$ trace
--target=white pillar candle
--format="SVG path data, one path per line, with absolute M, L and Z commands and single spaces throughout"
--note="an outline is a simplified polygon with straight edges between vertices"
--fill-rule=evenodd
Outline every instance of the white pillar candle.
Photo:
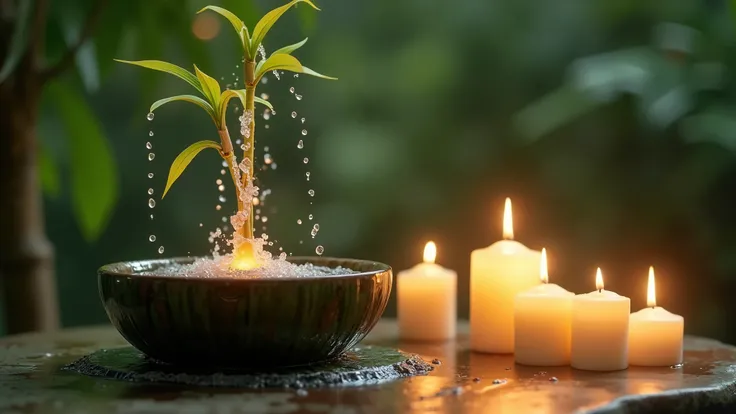
M 522 244 L 513 240 L 513 230 L 510 199 L 506 198 L 503 226 L 504 240 L 495 243 L 489 247 L 473 251 L 471 255 L 470 286 L 470 303 L 471 347 L 473 351 L 493 353 L 512 353 L 514 349 L 514 299 L 517 294 L 541 283 L 538 276 L 541 252 L 529 249 Z
M 571 366 L 578 369 L 598 371 L 611 371 L 627 369 L 628 363 L 628 330 L 630 307 L 630 299 L 612 292 L 604 290 L 603 279 L 599 268 L 596 275 L 596 284 L 597 290 L 591 293 L 578 295 L 573 298 L 572 312 L 571 343 Z
M 435 263 L 436 247 L 433 242 L 428 242 L 424 251 L 424 263 L 418 264 L 412 268 L 398 273 L 397 278 L 398 318 L 401 338 L 406 340 L 423 341 L 441 341 L 450 339 L 455 337 L 456 329 L 456 307 L 457 275 L 455 271 L 447 269 Z
M 629 330 L 629 364 L 639 366 L 670 366 L 682 363 L 683 351 L 684 317 L 673 314 L 661 307 L 656 306 L 654 271 L 651 266 L 649 272 L 647 302 L 648 307 L 630 315 Z
M 571 311 L 574 294 L 555 284 L 549 284 L 548 279 L 546 250 L 542 249 L 540 268 L 540 274 L 541 284 L 521 293 L 516 296 L 514 306 L 514 357 L 516 363 L 525 365 L 542 366 L 557 366 L 570 365 Z

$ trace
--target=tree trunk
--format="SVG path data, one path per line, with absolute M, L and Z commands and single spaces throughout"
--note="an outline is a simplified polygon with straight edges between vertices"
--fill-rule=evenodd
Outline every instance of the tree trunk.
M 53 262 L 53 247 L 45 235 L 41 193 L 37 170 L 37 143 L 35 133 L 42 83 L 35 74 L 17 70 L 14 76 L 0 84 L 0 193 L 0 302 L 4 308 L 8 333 L 56 329 L 58 325 L 58 309 Z

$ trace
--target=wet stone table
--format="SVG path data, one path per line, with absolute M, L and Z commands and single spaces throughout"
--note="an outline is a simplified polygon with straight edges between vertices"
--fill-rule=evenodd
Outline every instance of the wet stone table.
M 457 341 L 434 345 L 397 342 L 397 329 L 394 320 L 383 320 L 360 346 L 387 346 L 418 355 L 436 367 L 429 374 L 368 385 L 303 389 L 274 389 L 256 390 L 133 382 L 87 376 L 61 369 L 66 365 L 98 350 L 128 346 L 112 327 L 76 328 L 49 334 L 33 334 L 0 338 L 0 413 L 162 413 L 272 413 L 276 414 L 305 413 L 345 414 L 360 413 L 636 413 L 736 413 L 736 347 L 705 338 L 691 337 L 686 338 L 685 364 L 681 367 L 636 368 L 610 373 L 595 373 L 573 370 L 567 367 L 537 368 L 514 365 L 513 356 L 480 354 L 467 351 L 467 324 L 461 324 Z

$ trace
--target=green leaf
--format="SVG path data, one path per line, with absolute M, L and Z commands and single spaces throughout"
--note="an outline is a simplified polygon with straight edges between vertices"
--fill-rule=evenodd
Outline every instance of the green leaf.
M 209 10 L 219 14 L 229 20 L 236 32 L 244 49 L 245 55 L 250 56 L 250 38 L 248 30 L 243 21 L 230 11 L 221 7 L 210 5 L 203 8 L 197 12 L 199 14 L 206 10 Z
M 272 10 L 262 17 L 256 25 L 253 31 L 253 35 L 251 41 L 251 50 L 256 50 L 257 48 L 262 42 L 268 32 L 278 19 L 295 4 L 302 2 L 306 3 L 316 10 L 320 10 L 311 0 L 292 0 L 285 5 Z
M 60 193 L 60 184 L 58 167 L 52 155 L 47 147 L 42 142 L 39 146 L 38 161 L 39 176 L 43 191 L 52 198 L 57 198 Z
M 135 65 L 167 73 L 173 75 L 182 79 L 194 87 L 201 93 L 206 96 L 198 78 L 190 72 L 178 66 L 167 62 L 155 60 L 130 61 L 115 59 L 115 61 L 128 64 Z
M 272 54 L 287 54 L 289 55 L 301 47 L 307 42 L 308 38 L 305 38 L 305 39 L 297 43 L 287 46 L 281 48 L 273 52 Z
M 213 78 L 201 71 L 199 69 L 195 64 L 194 66 L 196 75 L 201 85 L 203 92 L 204 96 L 208 99 L 213 108 L 217 108 L 219 105 L 220 96 L 221 92 L 219 83 Z
M 303 66 L 302 67 L 302 73 L 312 76 L 330 80 L 338 80 L 338 78 L 325 75 L 319 73 L 307 67 Z
M 272 110 L 273 112 L 274 108 L 271 103 L 267 100 L 263 99 L 259 97 L 254 97 L 254 101 L 263 105 L 267 107 L 271 110 Z
M 215 119 L 215 113 L 214 109 L 208 102 L 201 98 L 196 96 L 190 95 L 178 95 L 158 100 L 151 105 L 149 112 L 153 112 L 161 106 L 170 102 L 177 101 L 183 101 L 192 103 L 197 105 L 204 109 L 213 120 Z
M 241 18 L 247 29 L 249 27 L 254 27 L 259 18 L 262 14 L 255 0 L 221 0 L 219 3 L 226 9 Z
M 0 82 L 3 82 L 14 70 L 17 65 L 20 61 L 26 49 L 30 23 L 33 15 L 34 4 L 34 0 L 26 0 L 19 2 L 12 35 L 8 49 L 7 54 L 4 58 L 2 68 L 0 68 Z
M 105 227 L 112 212 L 118 196 L 118 179 L 116 165 L 109 143 L 104 135 L 99 121 L 83 97 L 73 88 L 63 83 L 54 82 L 49 84 L 46 90 L 56 107 L 65 129 L 70 158 L 71 176 L 72 206 L 84 237 L 90 241 L 97 238 Z
M 203 150 L 207 148 L 212 148 L 221 151 L 222 149 L 219 143 L 209 140 L 204 140 L 193 143 L 178 155 L 171 165 L 165 189 L 162 196 L 163 199 L 173 184 L 179 177 L 194 158 Z
M 274 70 L 285 70 L 298 73 L 302 73 L 326 79 L 337 80 L 335 78 L 320 74 L 312 70 L 301 65 L 301 63 L 294 57 L 287 54 L 272 54 L 269 58 L 258 63 L 255 76 L 256 84 L 265 73 Z
M 258 63 L 255 76 L 257 84 L 261 77 L 266 73 L 270 71 L 280 69 L 300 73 L 302 72 L 302 65 L 295 57 L 285 54 L 273 54 L 264 61 Z

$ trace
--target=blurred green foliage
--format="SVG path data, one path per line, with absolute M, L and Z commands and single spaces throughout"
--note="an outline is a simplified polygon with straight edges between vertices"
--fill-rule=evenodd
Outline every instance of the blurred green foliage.
M 460 316 L 467 316 L 469 252 L 500 238 L 503 198 L 513 198 L 517 239 L 532 247 L 549 249 L 551 280 L 579 293 L 592 290 L 595 266 L 602 266 L 607 287 L 632 298 L 632 309 L 644 307 L 647 266 L 656 267 L 660 305 L 686 317 L 686 331 L 736 341 L 736 217 L 735 94 L 736 44 L 734 2 L 725 0 L 648 2 L 629 0 L 539 2 L 530 0 L 466 1 L 438 6 L 430 2 L 377 0 L 369 2 L 317 2 L 323 11 L 312 15 L 302 7 L 288 19 L 300 20 L 303 33 L 295 33 L 288 22 L 275 28 L 265 48 L 296 42 L 307 34 L 313 47 L 300 49 L 298 56 L 341 78 L 329 84 L 287 75 L 261 86 L 278 111 L 269 121 L 259 118 L 258 152 L 262 161 L 265 145 L 278 168 L 261 172 L 260 186 L 273 189 L 263 210 L 271 237 L 292 254 L 313 254 L 316 244 L 325 245 L 327 255 L 375 259 L 402 269 L 419 262 L 424 241 L 431 238 L 439 244 L 438 262 L 459 271 Z M 162 58 L 180 64 L 195 62 L 222 82 L 234 82 L 239 70 L 230 28 L 221 26 L 217 38 L 205 43 L 193 37 L 190 21 L 207 0 L 133 2 L 112 1 L 105 18 L 119 31 L 101 30 L 95 40 L 101 77 L 98 90 L 84 88 L 81 76 L 69 79 L 85 97 L 111 144 L 120 173 L 118 206 L 97 244 L 88 244 L 69 217 L 68 191 L 47 200 L 48 231 L 57 248 L 58 277 L 65 325 L 104 322 L 96 291 L 95 269 L 106 262 L 154 257 L 160 244 L 169 256 L 207 253 L 207 232 L 221 224 L 216 185 L 218 156 L 203 153 L 180 178 L 181 182 L 153 211 L 147 207 L 147 187 L 162 191 L 167 166 L 185 142 L 217 138 L 204 113 L 183 105 L 162 108 L 152 123 L 144 120 L 149 102 L 177 92 L 178 83 L 101 63 L 113 57 Z M 69 150 L 57 140 L 59 116 L 44 111 L 39 136 L 56 143 L 55 156 Z M 268 10 L 281 1 L 224 1 L 220 4 L 248 20 L 249 9 Z M 145 142 L 151 140 L 157 159 L 148 163 Z M 308 235 L 314 221 L 322 226 L 316 240 Z M 228 187 L 223 212 L 235 207 Z M 288 89 L 293 86 L 303 99 L 298 101 Z M 146 241 L 149 234 L 157 234 L 156 244 Z

